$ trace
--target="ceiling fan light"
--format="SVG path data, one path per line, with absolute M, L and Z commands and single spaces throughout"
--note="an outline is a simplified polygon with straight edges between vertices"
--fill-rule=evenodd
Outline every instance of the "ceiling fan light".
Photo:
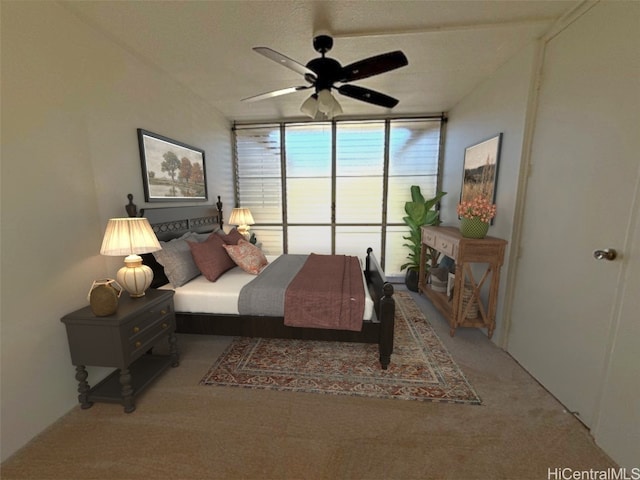
M 331 119 L 337 115 L 344 113 L 340 105 L 333 95 L 331 94 L 329 90 L 324 90 L 319 93 L 325 92 L 322 96 L 322 101 L 319 94 L 318 109 L 321 112 L 325 115 L 327 119 Z
M 318 110 L 323 113 L 328 114 L 332 112 L 336 102 L 329 89 L 325 89 L 318 92 Z
M 332 112 L 331 112 L 333 117 L 340 115 L 343 113 L 343 110 L 337 100 L 334 97 L 334 107 Z
M 312 118 L 315 118 L 318 111 L 318 102 L 316 94 L 310 96 L 307 100 L 305 100 L 301 106 L 300 111 L 304 114 Z

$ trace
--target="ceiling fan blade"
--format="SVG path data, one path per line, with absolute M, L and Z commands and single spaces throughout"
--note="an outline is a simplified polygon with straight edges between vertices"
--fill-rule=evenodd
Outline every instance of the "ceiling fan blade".
M 357 61 L 342 68 L 342 78 L 338 81 L 345 82 L 349 82 L 366 78 L 383 73 L 408 65 L 408 60 L 402 51 L 394 51 Z
M 395 107 L 399 102 L 399 100 L 384 94 L 368 89 L 354 85 L 343 85 L 337 88 L 338 92 L 343 95 L 362 101 L 384 107 L 389 108 Z
M 274 61 L 302 75 L 311 82 L 316 80 L 316 73 L 305 66 L 294 60 L 268 47 L 254 47 L 253 50 Z
M 283 89 L 267 92 L 253 96 L 242 99 L 241 101 L 248 102 L 252 102 L 275 97 L 308 89 L 313 87 L 311 86 L 297 86 L 295 87 L 290 87 Z

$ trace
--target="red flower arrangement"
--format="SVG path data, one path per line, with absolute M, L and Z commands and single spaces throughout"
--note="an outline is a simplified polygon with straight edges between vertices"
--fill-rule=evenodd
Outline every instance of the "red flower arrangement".
M 470 219 L 478 218 L 481 222 L 489 223 L 496 213 L 496 205 L 491 203 L 484 196 L 478 196 L 470 200 L 461 202 L 457 207 L 457 212 L 460 217 Z

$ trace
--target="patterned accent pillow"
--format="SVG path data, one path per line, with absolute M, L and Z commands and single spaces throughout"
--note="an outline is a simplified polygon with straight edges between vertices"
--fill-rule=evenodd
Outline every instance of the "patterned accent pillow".
M 237 245 L 240 240 L 246 240 L 244 236 L 234 227 L 227 235 L 221 230 L 217 232 L 219 236 L 223 239 L 225 244 L 232 245 Z
M 220 236 L 214 233 L 209 236 L 208 239 L 201 243 L 189 241 L 187 241 L 189 246 L 195 263 L 200 271 L 209 281 L 214 282 L 224 273 L 236 265 L 227 253 L 224 247 L 224 242 Z
M 160 244 L 163 249 L 152 253 L 157 262 L 164 267 L 164 272 L 168 280 L 174 288 L 179 287 L 201 274 L 193 259 L 187 239 L 191 240 L 195 240 L 193 233 L 189 232 L 178 238 L 167 242 L 161 241 Z
M 267 259 L 261 250 L 246 240 L 243 239 L 238 241 L 238 245 L 223 245 L 224 248 L 235 263 L 246 272 L 256 275 L 259 274 L 268 263 Z

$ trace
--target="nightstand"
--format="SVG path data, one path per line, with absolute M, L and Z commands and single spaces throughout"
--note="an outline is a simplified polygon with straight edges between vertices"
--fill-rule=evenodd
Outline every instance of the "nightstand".
M 66 326 L 72 363 L 77 368 L 75 377 L 78 382 L 78 399 L 83 409 L 90 408 L 95 401 L 118 403 L 122 403 L 127 414 L 135 410 L 134 398 L 170 366 L 177 367 L 179 362 L 175 332 L 176 327 L 173 300 L 174 292 L 169 290 L 157 290 L 149 289 L 143 297 L 133 298 L 123 295 L 119 300 L 117 312 L 110 316 L 96 317 L 88 306 L 64 316 L 61 320 Z M 114 372 L 92 388 L 87 381 L 88 374 L 86 370 L 87 365 L 118 368 Z M 162 339 L 167 339 L 169 344 L 169 355 L 152 354 L 151 349 Z

